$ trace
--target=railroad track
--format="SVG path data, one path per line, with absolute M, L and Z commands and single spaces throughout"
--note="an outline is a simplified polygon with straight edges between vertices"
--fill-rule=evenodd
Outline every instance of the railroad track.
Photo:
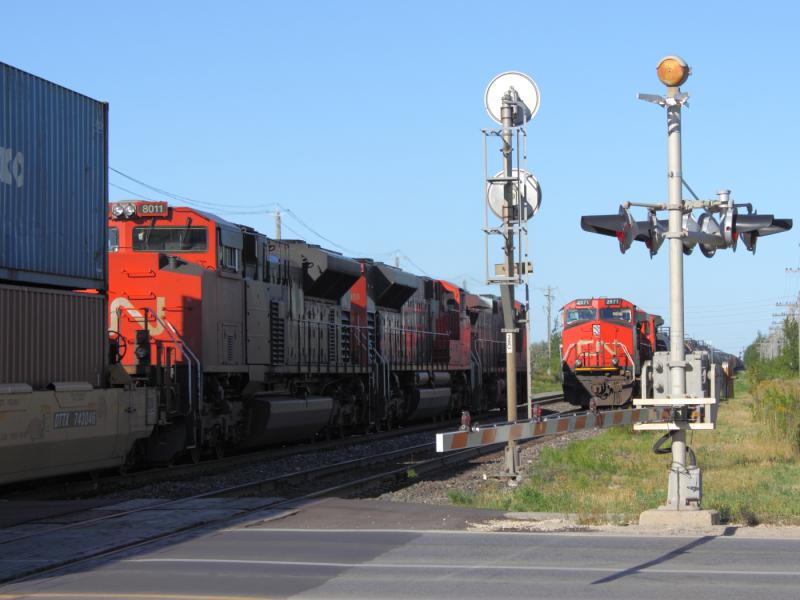
M 203 518 L 196 522 L 166 532 L 119 542 L 101 550 L 84 552 L 77 557 L 53 561 L 46 565 L 9 576 L 0 576 L 0 584 L 14 583 L 93 560 L 108 557 L 214 525 L 236 520 L 267 510 L 274 511 L 295 507 L 298 502 L 333 495 L 345 497 L 379 487 L 402 485 L 426 474 L 467 461 L 471 458 L 497 451 L 492 448 L 471 449 L 446 455 L 436 455 L 433 442 L 379 454 L 222 488 L 173 500 L 166 500 L 127 510 L 121 510 L 48 528 L 29 529 L 36 522 L 27 523 L 28 529 L 18 535 L 0 539 L 0 560 L 26 554 L 26 542 L 32 542 L 41 549 L 41 540 L 64 534 L 68 540 L 72 530 L 108 530 L 110 539 L 121 530 L 114 525 L 137 514 L 171 509 L 182 510 L 191 503 L 216 498 L 245 498 L 267 494 L 282 493 L 280 498 L 269 498 L 264 502 L 230 516 L 222 516 L 215 519 Z
M 83 476 L 21 489 L 16 485 L 0 492 L 2 498 L 9 500 L 70 498 L 95 496 L 114 490 L 129 490 L 155 483 L 186 480 L 227 472 L 234 468 L 299 455 L 330 451 L 346 447 L 370 444 L 416 434 L 440 431 L 459 426 L 459 419 L 454 419 L 440 422 L 406 426 L 400 429 L 307 444 L 299 444 L 278 448 L 269 448 L 205 461 L 160 467 L 114 475 L 96 475 L 90 478 Z M 533 395 L 533 406 L 545 406 L 561 401 L 563 397 L 562 392 L 546 392 Z M 485 414 L 489 420 L 481 422 L 488 423 L 504 420 L 502 416 L 497 411 Z M 517 409 L 523 410 L 527 408 L 527 404 L 520 404 Z
M 132 508 L 112 511 L 108 514 L 86 518 L 66 519 L 73 522 L 42 528 L 43 523 L 27 522 L 16 536 L 9 530 L 0 530 L 0 564 L 5 559 L 13 563 L 13 557 L 25 556 L 30 546 L 41 549 L 43 545 L 61 549 L 66 545 L 58 540 L 74 540 L 75 530 L 91 530 L 107 543 L 101 548 L 83 547 L 68 551 L 77 552 L 13 574 L 0 574 L 0 584 L 15 583 L 100 559 L 109 558 L 159 542 L 165 542 L 191 532 L 242 521 L 267 511 L 275 518 L 292 513 L 301 502 L 328 496 L 345 497 L 410 485 L 426 475 L 458 466 L 477 457 L 499 453 L 497 445 L 466 449 L 446 454 L 436 454 L 433 441 L 394 450 L 238 484 L 218 487 L 212 490 L 175 499 L 158 501 Z M 153 515 L 171 512 L 188 512 L 194 504 L 199 518 L 182 523 L 172 522 L 170 530 L 143 536 L 136 534 L 135 517 L 139 516 L 153 528 Z M 208 516 L 209 508 L 201 503 L 213 499 L 238 501 L 257 499 L 256 503 L 230 514 L 220 509 L 224 504 L 211 511 L 217 516 Z M 126 540 L 126 533 L 134 536 Z

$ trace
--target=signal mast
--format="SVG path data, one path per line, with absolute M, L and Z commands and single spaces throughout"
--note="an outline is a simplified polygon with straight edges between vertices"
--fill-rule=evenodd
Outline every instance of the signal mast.
M 645 369 L 642 375 L 643 398 L 634 402 L 639 406 L 656 406 L 669 413 L 666 422 L 635 425 L 636 429 L 664 429 L 671 440 L 672 465 L 670 471 L 667 503 L 660 511 L 699 511 L 702 492 L 700 472 L 696 465 L 687 465 L 686 429 L 714 429 L 716 417 L 716 393 L 703 388 L 699 382 L 687 391 L 687 367 L 706 369 L 702 356 L 686 356 L 684 344 L 684 295 L 683 254 L 690 254 L 696 245 L 708 259 L 719 249 L 731 248 L 735 251 L 739 237 L 749 251 L 755 253 L 757 238 L 790 230 L 793 221 L 755 213 L 751 204 L 735 203 L 729 190 L 720 190 L 715 200 L 700 200 L 682 177 L 681 134 L 681 110 L 690 96 L 680 90 L 692 71 L 681 57 L 667 56 L 658 63 L 657 72 L 660 81 L 667 87 L 665 95 L 639 94 L 639 99 L 665 107 L 667 111 L 668 157 L 668 202 L 660 204 L 628 202 L 621 205 L 617 215 L 582 216 L 580 225 L 585 231 L 617 237 L 622 254 L 636 241 L 645 242 L 652 256 L 656 254 L 665 239 L 669 241 L 670 350 L 668 356 L 655 356 L 651 366 L 652 386 L 664 392 L 647 399 Z M 630 213 L 630 207 L 647 208 L 647 220 L 636 221 Z M 684 187 L 693 195 L 695 201 L 685 201 L 681 195 Z M 661 211 L 668 211 L 668 220 L 660 220 L 657 215 Z M 704 414 L 703 422 L 697 422 L 691 415 Z M 696 218 L 692 213 L 696 208 L 704 211 Z M 714 378 L 713 368 L 703 381 Z M 658 373 L 669 374 L 660 381 Z
M 485 91 L 485 107 L 490 117 L 503 128 L 496 130 L 484 130 L 484 163 L 485 189 L 484 218 L 485 248 L 485 275 L 487 284 L 500 284 L 505 333 L 507 420 L 511 422 L 517 421 L 517 385 L 515 340 L 519 325 L 515 319 L 515 286 L 525 282 L 528 301 L 527 279 L 532 270 L 528 255 L 527 221 L 538 212 L 541 201 L 541 189 L 535 177 L 525 169 L 527 136 L 525 127 L 538 111 L 540 100 L 539 89 L 532 78 L 520 72 L 507 72 L 494 77 Z M 508 440 L 505 452 L 505 477 L 519 478 L 519 450 L 515 440 Z M 490 177 L 487 146 L 492 138 L 501 140 L 502 169 Z M 495 265 L 494 274 L 489 274 L 489 249 L 491 236 L 501 236 L 505 261 Z M 489 211 L 502 220 L 500 227 L 490 225 Z M 530 360 L 528 357 L 528 389 L 525 396 L 530 401 Z M 525 325 L 529 332 L 530 311 L 527 305 Z

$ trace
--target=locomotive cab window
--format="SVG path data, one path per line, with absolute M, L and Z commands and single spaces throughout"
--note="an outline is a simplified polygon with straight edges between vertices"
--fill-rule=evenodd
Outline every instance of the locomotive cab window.
M 133 251 L 160 251 L 201 252 L 207 250 L 207 229 L 203 227 L 134 227 L 133 232 Z
M 117 227 L 109 227 L 108 230 L 108 252 L 117 252 L 119 249 L 119 231 Z
M 631 323 L 631 310 L 628 308 L 600 308 L 600 320 L 607 321 L 613 321 L 627 323 Z
M 239 249 L 224 245 L 220 245 L 220 253 L 219 251 L 220 259 L 220 267 L 224 269 L 237 272 L 240 270 L 241 260 L 241 250 Z
M 567 309 L 565 316 L 565 324 L 570 325 L 582 321 L 594 320 L 595 316 L 595 310 L 592 308 L 577 308 L 573 309 Z

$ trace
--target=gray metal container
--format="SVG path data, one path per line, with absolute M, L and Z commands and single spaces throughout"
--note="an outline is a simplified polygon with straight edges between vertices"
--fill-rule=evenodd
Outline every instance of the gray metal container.
M 15 285 L 0 284 L 0 384 L 27 384 L 36 389 L 44 389 L 54 382 L 86 382 L 96 387 L 104 383 L 104 366 L 106 355 L 107 301 L 103 295 Z
M 107 105 L 4 64 L 0 62 L 0 280 L 77 289 L 106 289 L 107 171 Z

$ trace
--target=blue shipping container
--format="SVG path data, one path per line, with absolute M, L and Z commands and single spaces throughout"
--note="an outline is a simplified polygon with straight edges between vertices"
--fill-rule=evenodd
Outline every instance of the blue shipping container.
M 0 62 L 0 280 L 76 289 L 106 289 L 107 141 L 107 105 L 7 65 Z

